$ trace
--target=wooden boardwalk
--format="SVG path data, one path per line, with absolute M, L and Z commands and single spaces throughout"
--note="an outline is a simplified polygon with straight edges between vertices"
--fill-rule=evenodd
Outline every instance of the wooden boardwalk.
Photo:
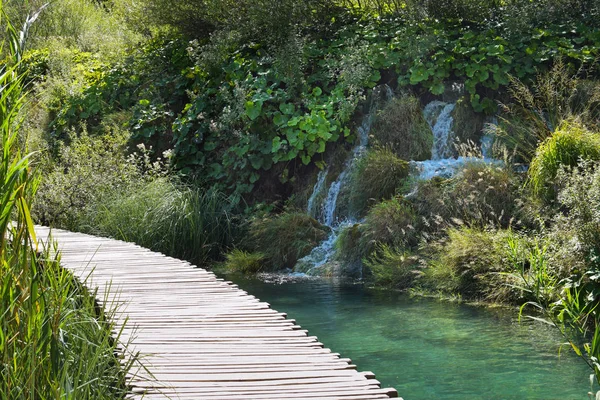
M 272 310 L 268 305 L 211 273 L 183 261 L 159 254 L 129 243 L 59 230 L 52 230 L 52 239 L 57 241 L 62 254 L 62 265 L 83 280 L 91 274 L 87 284 L 98 288 L 98 298 L 102 299 L 108 287 L 111 293 L 116 293 L 124 306 L 116 315 L 118 327 L 128 318 L 122 339 L 131 340 L 130 351 L 139 352 L 153 377 L 145 371 L 138 372 L 129 380 L 135 391 L 131 398 L 196 400 L 235 399 L 253 400 L 262 399 L 315 399 L 366 400 L 398 397 L 395 389 L 382 389 L 372 373 L 358 373 L 350 360 L 333 353 L 282 313 Z M 48 228 L 36 227 L 38 239 L 46 239 L 50 232 Z

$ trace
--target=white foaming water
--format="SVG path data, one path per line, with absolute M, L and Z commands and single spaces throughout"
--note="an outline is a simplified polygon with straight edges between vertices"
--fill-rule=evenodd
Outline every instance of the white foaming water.
M 455 103 L 446 103 L 439 101 L 433 101 L 426 106 L 423 111 L 423 114 L 433 133 L 434 139 L 432 150 L 432 160 L 439 160 L 451 157 L 452 155 L 452 149 L 453 131 L 452 133 L 453 118 L 451 114 L 455 107 Z
M 294 270 L 310 274 L 317 269 L 333 259 L 335 252 L 335 243 L 342 229 L 347 226 L 354 224 L 355 220 L 350 215 L 343 218 L 337 215 L 338 203 L 338 199 L 340 192 L 346 183 L 357 160 L 361 158 L 365 151 L 368 144 L 368 139 L 373 119 L 371 112 L 363 118 L 363 122 L 358 129 L 359 137 L 359 142 L 353 150 L 352 156 L 345 164 L 344 169 L 333 183 L 329 186 L 320 214 L 317 215 L 319 222 L 332 229 L 327 239 L 314 248 L 309 255 L 299 260 Z M 319 182 L 322 178 L 324 183 L 327 172 L 325 171 L 323 179 L 320 174 L 313 192 L 309 200 L 309 210 L 316 208 L 315 201 L 317 197 L 316 190 L 323 190 L 319 186 Z
M 427 104 L 423 111 L 424 117 L 432 129 L 434 140 L 432 148 L 432 159 L 424 161 L 411 161 L 410 164 L 414 174 L 421 180 L 429 180 L 437 176 L 447 178 L 454 176 L 459 171 L 468 163 L 498 163 L 499 161 L 491 158 L 491 150 L 493 142 L 493 136 L 489 135 L 485 135 L 481 140 L 481 150 L 483 158 L 469 157 L 463 157 L 453 158 L 451 148 L 454 135 L 452 130 L 454 121 L 451 114 L 456 104 L 437 101 L 433 101 Z

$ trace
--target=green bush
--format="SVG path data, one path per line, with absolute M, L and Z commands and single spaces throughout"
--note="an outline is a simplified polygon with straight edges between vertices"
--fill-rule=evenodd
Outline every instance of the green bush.
M 411 204 L 402 198 L 396 197 L 377 204 L 370 208 L 361 227 L 360 246 L 363 250 L 363 254 L 369 254 L 377 244 L 383 244 L 398 248 L 409 248 L 414 247 L 418 244 L 419 236 L 419 220 Z
M 378 247 L 374 254 L 365 260 L 365 265 L 370 271 L 372 275 L 374 283 L 377 286 L 399 289 L 407 289 L 413 286 L 415 282 L 422 274 L 418 259 L 405 250 L 401 250 L 387 245 L 383 245 Z
M 33 215 L 40 224 L 74 230 L 78 230 L 78 226 L 90 207 L 95 204 L 102 204 L 104 198 L 108 195 L 126 189 L 142 178 L 141 174 L 135 164 L 129 161 L 126 155 L 127 133 L 119 132 L 93 137 L 88 135 L 84 129 L 79 137 L 72 136 L 71 145 L 63 145 L 59 147 L 57 159 L 48 159 L 45 164 L 44 178 L 41 184 L 33 206 Z
M 352 173 L 350 186 L 349 207 L 351 213 L 357 215 L 363 215 L 369 206 L 383 199 L 389 198 L 394 195 L 401 186 L 409 174 L 409 170 L 408 163 L 398 157 L 388 148 L 376 148 L 368 151 L 358 162 Z
M 552 135 L 540 144 L 530 165 L 528 173 L 528 185 L 536 197 L 546 201 L 552 201 L 555 196 L 555 179 L 560 167 L 575 167 L 582 160 L 600 160 L 600 138 L 597 133 L 591 132 L 575 120 L 562 123 Z
M 425 120 L 423 116 L 419 100 L 415 97 L 409 95 L 405 95 L 398 98 L 394 98 L 387 103 L 383 110 L 377 113 L 377 116 L 371 130 L 371 135 L 374 139 L 374 145 L 389 147 L 399 158 L 406 160 L 425 160 L 431 158 L 431 150 L 433 143 L 433 135 L 431 129 Z
M 254 250 L 264 254 L 266 262 L 271 269 L 277 270 L 287 268 L 293 268 L 299 259 L 309 254 L 312 249 L 328 236 L 328 229 L 320 224 L 313 218 L 301 212 L 287 211 L 279 215 L 254 219 L 249 225 L 249 241 L 248 246 Z
M 521 291 L 511 285 L 518 286 L 518 280 L 513 279 L 508 273 L 512 272 L 512 265 L 509 260 L 510 250 L 507 239 L 513 235 L 510 231 L 487 231 L 471 228 L 448 229 L 448 239 L 435 244 L 437 251 L 425 272 L 424 286 L 432 290 L 439 291 L 449 294 L 459 294 L 463 299 L 494 301 L 518 303 L 523 297 Z
M 257 252 L 251 253 L 239 249 L 235 249 L 225 254 L 225 260 L 222 265 L 228 272 L 239 272 L 245 274 L 252 274 L 262 271 L 263 265 L 265 259 L 265 255 Z

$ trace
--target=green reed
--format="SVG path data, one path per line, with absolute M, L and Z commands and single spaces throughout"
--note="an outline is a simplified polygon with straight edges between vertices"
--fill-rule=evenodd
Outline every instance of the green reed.
M 135 359 L 131 356 L 124 357 L 118 338 L 110 335 L 115 328 L 109 321 L 115 309 L 109 298 L 105 298 L 103 304 L 110 307 L 108 313 L 98 309 L 94 293 L 90 293 L 67 271 L 60 267 L 60 257 L 54 249 L 38 244 L 30 212 L 30 205 L 39 181 L 32 172 L 32 155 L 22 149 L 21 131 L 22 111 L 26 94 L 19 66 L 29 27 L 37 17 L 36 13 L 30 16 L 19 32 L 6 17 L 4 2 L 0 0 L 0 25 L 5 30 L 0 48 L 0 53 L 4 59 L 0 68 L 0 133 L 1 137 L 0 186 L 0 398 L 9 400 L 28 399 L 105 399 L 124 398 L 127 393 L 125 378 Z

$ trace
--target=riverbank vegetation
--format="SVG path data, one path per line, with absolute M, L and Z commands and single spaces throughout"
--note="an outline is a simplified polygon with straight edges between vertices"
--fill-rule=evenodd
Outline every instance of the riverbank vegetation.
M 600 86 L 597 60 L 600 55 L 600 2 L 585 0 L 506 0 L 350 1 L 193 1 L 133 0 L 119 1 L 57 0 L 42 13 L 18 68 L 32 95 L 24 108 L 28 147 L 40 151 L 42 177 L 32 214 L 39 223 L 128 240 L 209 267 L 224 260 L 225 267 L 247 271 L 290 269 L 332 232 L 318 221 L 331 184 L 343 182 L 334 219 L 354 218 L 354 223 L 340 230 L 333 262 L 353 266 L 322 271 L 360 271 L 372 286 L 419 290 L 476 301 L 536 305 L 598 372 L 599 227 L 600 191 L 598 187 Z M 433 131 L 444 107 L 454 103 L 448 152 L 466 160 L 456 172 L 419 180 L 414 163 L 433 157 Z M 2 6 L 16 21 L 23 22 L 29 5 L 15 0 Z M 369 120 L 368 145 L 361 153 L 351 150 L 359 141 Z M 436 112 L 422 113 L 431 101 L 439 101 Z M 311 217 L 305 213 L 310 198 L 316 211 Z M 486 158 L 480 147 L 487 142 Z
M 1 136 L 0 181 L 0 259 L 2 272 L 0 279 L 0 324 L 2 328 L 0 338 L 0 357 L 2 361 L 0 391 L 2 399 L 73 398 L 92 399 L 122 399 L 127 395 L 126 375 L 133 365 L 136 356 L 123 354 L 118 334 L 113 336 L 114 326 L 111 320 L 116 308 L 108 296 L 103 299 L 106 309 L 99 308 L 94 293 L 90 293 L 83 284 L 60 266 L 60 258 L 51 244 L 42 245 L 36 238 L 30 208 L 40 180 L 34 172 L 36 154 L 28 153 L 23 130 L 23 112 L 27 99 L 23 73 L 20 69 L 27 33 L 35 19 L 35 14 L 25 22 L 21 31 L 17 31 L 8 18 L 0 0 L 0 21 L 7 39 L 0 45 L 5 62 L 0 69 L 0 132 Z

